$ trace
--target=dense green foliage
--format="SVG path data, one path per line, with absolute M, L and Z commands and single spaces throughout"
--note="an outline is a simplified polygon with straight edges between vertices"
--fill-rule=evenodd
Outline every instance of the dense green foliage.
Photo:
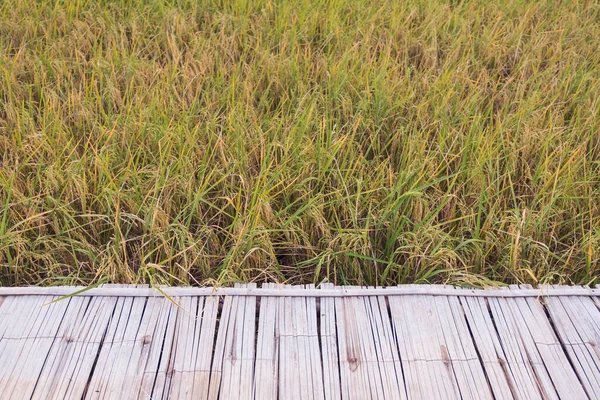
M 107 280 L 126 283 L 229 284 L 238 281 L 275 281 L 378 285 L 414 282 L 444 282 L 481 285 L 493 282 L 597 283 L 600 265 L 600 7 L 596 1 L 563 1 L 323 0 L 279 1 L 3 0 L 0 4 L 0 283 L 5 285 L 90 283 Z

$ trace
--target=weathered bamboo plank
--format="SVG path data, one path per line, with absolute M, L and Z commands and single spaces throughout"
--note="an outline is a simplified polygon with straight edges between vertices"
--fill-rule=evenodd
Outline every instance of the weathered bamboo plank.
M 75 329 L 81 326 L 77 323 L 85 318 L 85 312 L 90 303 L 94 303 L 104 298 L 71 298 L 67 314 L 65 314 L 64 319 L 56 335 L 56 341 L 46 355 L 47 359 L 39 375 L 32 398 L 37 399 L 42 398 L 42 393 L 46 393 L 43 398 L 58 397 L 57 393 L 60 389 L 60 385 L 64 383 L 63 376 L 68 374 L 72 379 L 74 361 L 79 357 L 66 353 L 79 344 L 76 340 Z
M 539 392 L 538 397 L 547 398 L 587 398 L 569 362 L 553 332 L 549 322 L 540 303 L 535 299 L 503 298 L 505 299 L 488 299 L 500 338 L 507 352 L 509 366 L 521 369 L 518 376 L 526 381 L 518 383 L 520 388 L 532 391 L 536 387 Z M 531 398 L 536 398 L 534 394 L 530 393 Z
M 307 315 L 307 337 L 308 355 L 310 358 L 309 369 L 311 373 L 312 394 L 312 398 L 316 400 L 321 400 L 325 398 L 323 379 L 323 372 L 321 348 L 319 344 L 318 330 L 316 298 L 312 297 L 305 298 Z M 306 289 L 314 289 L 314 285 L 308 285 Z
M 597 343 L 600 336 L 600 312 L 592 299 L 583 297 L 548 298 L 545 303 L 558 335 L 569 356 L 571 362 L 588 395 L 591 396 L 596 393 L 600 393 L 600 354 Z
M 486 299 L 480 298 L 460 298 L 467 321 L 482 362 L 483 368 L 496 399 L 530 398 L 527 394 L 522 392 L 523 388 L 517 385 L 518 378 L 515 377 L 516 372 L 512 365 L 507 364 L 507 359 L 503 347 L 498 338 L 494 324 L 488 311 Z M 537 397 L 537 391 L 534 386 L 534 392 Z
M 87 298 L 72 298 L 69 307 L 69 312 L 65 317 L 57 337 L 57 341 L 48 355 L 48 359 L 41 374 L 34 393 L 33 399 L 62 398 L 81 398 L 85 392 L 87 380 L 90 375 L 105 332 L 118 298 L 101 297 Z
M 215 336 L 215 327 L 217 322 L 219 297 L 214 296 L 204 297 L 203 308 L 198 310 L 198 314 L 202 318 L 196 321 L 197 331 L 198 343 L 196 349 L 196 354 L 193 387 L 193 398 L 207 398 L 209 390 L 210 378 L 210 372 Z
M 249 296 L 244 298 L 245 302 L 245 306 L 242 314 L 239 320 L 243 325 L 241 337 L 242 347 L 241 352 L 240 384 L 239 396 L 235 399 L 253 399 L 254 366 L 255 350 L 256 322 L 256 297 Z M 250 288 L 255 288 L 257 284 L 251 283 L 246 286 Z
M 513 319 L 510 312 L 506 311 L 505 299 L 488 299 L 488 303 L 499 342 L 504 350 L 506 358 L 506 363 L 511 372 L 515 382 L 515 388 L 518 390 L 519 398 L 534 399 L 539 399 L 556 398 L 554 387 L 544 388 L 542 379 L 547 380 L 542 376 L 537 374 L 536 368 L 540 370 L 540 374 L 547 375 L 538 359 L 533 359 L 527 355 L 527 351 L 517 325 Z
M 278 389 L 279 345 L 279 328 L 276 323 L 278 317 L 277 312 L 277 298 L 261 298 L 256 355 L 254 390 L 254 398 L 259 399 L 276 398 Z M 273 285 L 267 283 L 262 286 L 267 287 Z
M 592 306 L 591 311 L 596 314 L 598 310 L 590 298 L 554 298 L 546 300 L 546 305 L 558 335 L 566 350 L 577 374 L 588 394 L 600 393 L 600 358 L 595 345 L 597 337 L 593 327 L 593 323 L 587 308 L 584 303 L 588 302 Z
M 122 394 L 123 398 L 160 398 L 160 396 L 153 395 L 152 388 L 157 380 L 159 373 L 157 355 L 164 349 L 168 357 L 170 347 L 165 345 L 165 331 L 168 327 L 168 319 L 170 312 L 170 304 L 168 300 L 156 298 L 149 298 L 136 337 L 136 344 L 125 374 L 125 383 Z
M 175 347 L 175 333 L 177 321 L 181 308 L 169 300 L 165 299 L 162 303 L 161 311 L 156 325 L 145 365 L 140 365 L 139 370 L 142 377 L 132 387 L 137 391 L 137 399 L 158 399 L 167 398 L 170 386 L 172 369 L 173 355 Z M 175 302 L 178 299 L 171 299 Z
M 562 343 L 558 339 L 547 317 L 544 309 L 539 300 L 531 298 L 514 298 L 506 302 L 512 305 L 511 309 L 516 320 L 520 323 L 523 331 L 526 327 L 530 333 L 533 343 L 537 349 L 552 382 L 560 398 L 581 399 L 586 399 L 587 395 L 565 353 L 562 347 Z M 523 290 L 516 286 L 511 286 L 511 290 Z M 526 291 L 531 287 L 525 286 Z
M 356 317 L 355 305 L 350 298 L 336 298 L 335 303 L 336 323 L 338 334 L 338 340 L 339 358 L 341 381 L 341 393 L 343 398 L 354 399 L 362 399 L 371 398 L 370 390 L 368 386 L 368 381 L 367 372 L 364 363 L 364 359 L 361 354 L 361 348 L 359 334 L 359 330 L 366 328 L 363 326 L 359 326 Z
M 436 305 L 432 296 L 390 296 L 389 300 L 392 319 L 397 333 L 402 363 L 405 371 L 409 371 L 406 378 L 408 398 L 457 399 L 461 398 L 459 389 L 452 365 L 452 361 L 449 357 L 448 346 L 443 337 L 443 330 L 436 309 Z M 481 394 L 485 393 L 484 387 Z
M 383 386 L 383 390 L 387 398 L 394 399 L 406 399 L 407 397 L 399 354 L 387 307 L 386 298 L 382 296 L 375 297 L 370 296 L 364 298 L 368 305 L 369 316 L 375 340 L 376 351 L 378 359 L 377 362 L 382 376 Z
M 42 370 L 48 354 L 54 343 L 61 323 L 69 305 L 69 300 L 51 303 L 47 302 L 41 306 L 40 314 L 37 317 L 34 326 L 25 340 L 21 340 L 22 345 L 19 353 L 17 362 L 7 379 L 2 384 L 3 389 L 0 393 L 0 398 L 10 399 L 17 398 L 29 398 L 33 393 L 38 378 Z M 47 301 L 51 301 L 51 298 L 46 298 Z
M 487 299 L 477 291 L 441 286 L 405 286 L 395 289 L 340 287 L 324 284 L 320 288 L 265 284 L 258 290 L 251 284 L 219 292 L 219 296 L 202 295 L 205 289 L 176 291 L 183 296 L 75 296 L 51 303 L 55 295 L 0 296 L 0 399 L 42 398 L 153 399 L 255 399 L 270 398 L 293 399 L 554 399 L 590 399 L 600 391 L 600 301 L 586 288 L 543 287 L 535 290 L 527 286 L 493 290 Z M 114 293 L 150 293 L 146 286 L 113 285 L 99 288 Z M 551 295 L 535 298 L 528 294 L 541 291 Z
M 21 305 L 22 301 L 17 300 L 20 298 L 13 296 L 5 296 L 0 298 L 0 342 L 5 332 L 8 328 L 11 322 L 10 316 L 13 312 L 16 307 Z
M 298 350 L 297 354 L 298 360 L 298 367 L 297 374 L 299 378 L 300 388 L 300 392 L 296 395 L 301 399 L 311 399 L 313 394 L 312 391 L 312 380 L 310 368 L 310 357 L 308 345 L 307 346 L 308 338 L 306 304 L 305 298 L 294 298 L 290 301 L 291 309 L 290 315 L 294 329 L 292 333 L 292 338 L 295 342 Z
M 300 370 L 301 366 L 301 356 L 298 341 L 298 329 L 293 306 L 293 298 L 281 297 L 278 301 L 278 315 L 280 346 L 280 358 L 281 362 L 280 379 L 279 398 L 284 399 L 295 399 L 307 394 L 301 390 L 301 381 L 305 379 L 305 376 L 301 376 Z M 285 290 L 291 290 L 291 286 L 286 286 Z
M 215 400 L 219 398 L 219 394 L 222 386 L 224 357 L 226 352 L 226 346 L 229 347 L 228 332 L 230 324 L 230 319 L 235 318 L 233 303 L 234 297 L 226 296 L 224 299 L 221 314 L 220 313 L 218 332 L 214 352 L 213 361 L 211 366 L 211 370 L 208 400 Z M 234 315 L 232 318 L 232 312 Z
M 492 399 L 493 395 L 485 375 L 483 367 L 480 361 L 466 322 L 463 311 L 458 298 L 454 297 L 434 297 L 435 308 L 442 327 L 443 338 L 448 353 L 448 357 L 453 368 L 455 376 L 462 399 Z
M 132 399 L 137 396 L 139 389 L 139 381 L 137 378 L 147 361 L 152 345 L 154 328 L 160 319 L 160 315 L 162 310 L 162 304 L 167 300 L 155 298 L 148 298 L 146 302 L 141 309 L 141 314 L 135 313 L 131 313 L 127 334 L 120 349 L 121 353 L 129 354 L 129 357 L 119 357 L 112 375 L 119 378 L 111 378 L 111 393 L 108 397 L 119 396 Z M 139 323 L 137 322 L 139 314 Z
M 3 317 L 5 322 L 4 331 L 0 337 L 0 365 L 4 366 L 0 371 L 0 389 L 4 387 L 17 363 L 23 348 L 23 343 L 31 333 L 42 309 L 42 307 L 47 298 L 42 296 L 29 296 L 14 302 L 14 306 L 10 312 L 5 312 Z
M 211 385 L 210 398 L 216 398 L 217 394 L 222 399 L 246 399 L 252 397 L 253 379 L 254 348 L 256 301 L 254 297 L 234 297 L 230 303 L 225 302 L 223 314 L 226 315 L 226 320 L 221 319 L 221 325 L 225 324 L 224 328 L 219 330 L 219 336 L 217 340 L 217 350 L 221 359 L 217 365 L 215 380 Z M 222 372 L 217 370 L 222 368 Z M 224 311 L 227 306 L 228 310 Z
M 177 320 L 173 365 L 169 397 L 176 399 L 187 399 L 192 397 L 193 389 L 193 383 L 197 351 L 195 333 L 198 316 L 198 308 L 203 306 L 203 298 L 191 297 L 186 297 L 178 299 L 180 309 Z
M 234 297 L 231 306 L 231 313 L 228 326 L 227 327 L 225 344 L 223 358 L 223 369 L 221 387 L 219 394 L 219 398 L 232 399 L 239 395 L 241 376 L 242 341 L 241 336 L 243 333 L 243 311 L 245 307 L 245 298 Z
M 103 346 L 100 351 L 95 371 L 92 377 L 88 390 L 86 394 L 86 398 L 95 399 L 107 398 L 106 396 L 111 393 L 112 384 L 110 379 L 113 369 L 117 363 L 119 358 L 129 356 L 129 354 L 121 354 L 120 349 L 125 339 L 134 300 L 131 296 L 118 299 L 115 311 L 109 325 Z M 135 312 L 139 312 L 140 306 L 143 306 L 144 298 L 138 298 L 137 302 Z M 137 321 L 131 321 L 133 324 Z
M 10 317 L 11 321 L 0 342 L 0 389 L 0 399 L 10 399 L 14 388 L 28 382 L 19 380 L 22 370 L 26 367 L 25 376 L 29 375 L 26 361 L 34 347 L 34 342 L 39 338 L 44 338 L 43 347 L 52 346 L 47 340 L 49 334 L 53 340 L 58 326 L 50 322 L 53 313 L 59 309 L 58 303 L 48 306 L 43 306 L 55 299 L 49 296 L 32 296 L 20 307 L 16 307 Z M 62 302 L 61 308 L 66 305 Z
M 341 397 L 340 380 L 340 373 L 338 353 L 338 345 L 336 325 L 335 303 L 333 298 L 324 297 L 320 299 L 320 333 L 322 352 L 323 375 L 324 393 L 326 399 L 336 399 Z M 324 290 L 333 287 L 332 283 L 321 284 Z

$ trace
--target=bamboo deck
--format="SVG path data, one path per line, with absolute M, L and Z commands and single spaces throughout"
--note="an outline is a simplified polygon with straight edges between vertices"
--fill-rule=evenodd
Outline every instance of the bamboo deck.
M 600 290 L 580 287 L 513 287 L 502 290 L 469 290 L 438 286 L 404 286 L 382 289 L 339 288 L 329 284 L 317 288 L 284 287 L 268 284 L 259 289 L 252 285 L 228 289 L 194 288 L 167 288 L 168 299 L 155 289 L 112 285 L 94 289 L 54 302 L 79 288 L 0 288 L 0 399 L 347 399 L 600 399 Z

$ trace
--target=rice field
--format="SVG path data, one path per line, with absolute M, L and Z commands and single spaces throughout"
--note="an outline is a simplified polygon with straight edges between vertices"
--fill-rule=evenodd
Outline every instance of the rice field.
M 108 282 L 183 285 L 230 285 L 236 282 L 334 283 L 340 285 L 392 285 L 402 283 L 444 283 L 479 286 L 507 283 L 597 284 L 600 276 L 600 4 L 590 0 L 575 1 L 309 0 L 193 0 L 3 0 L 0 4 L 0 285 L 94 284 Z

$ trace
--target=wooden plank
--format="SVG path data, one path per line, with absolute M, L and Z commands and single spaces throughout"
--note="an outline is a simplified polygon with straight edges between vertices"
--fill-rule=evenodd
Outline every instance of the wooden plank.
M 444 342 L 449 360 L 453 368 L 459 391 L 462 399 L 493 399 L 493 394 L 485 375 L 484 368 L 480 361 L 466 321 L 462 307 L 457 297 L 433 297 L 436 312 L 441 324 Z
M 232 312 L 227 332 L 227 337 L 225 351 L 223 361 L 223 376 L 219 398 L 230 399 L 235 399 L 240 393 L 242 347 L 243 343 L 240 336 L 243 332 L 243 323 L 245 303 L 245 298 L 241 297 L 234 297 L 232 304 Z
M 11 316 L 16 308 L 23 299 L 17 300 L 21 298 L 14 296 L 10 296 L 6 297 L 1 297 L 2 301 L 0 305 L 0 343 L 4 334 L 13 321 Z
M 108 384 L 107 382 L 112 366 L 112 359 L 109 359 L 112 347 L 118 345 L 122 340 L 126 326 L 126 323 L 133 300 L 133 298 L 119 297 L 117 301 L 114 312 L 110 319 L 103 345 L 100 351 L 94 372 L 92 375 L 88 389 L 86 392 L 86 398 L 102 398 L 104 395 L 104 386 Z
M 179 308 L 165 298 L 132 296 L 119 298 L 79 296 L 41 308 L 53 297 L 3 297 L 0 307 L 0 366 L 0 398 L 231 398 L 295 398 L 469 399 L 495 399 L 593 398 L 600 389 L 600 352 L 596 349 L 600 334 L 600 312 L 594 299 L 581 295 L 586 289 L 551 288 L 551 293 L 577 293 L 543 298 L 552 321 L 547 318 L 542 302 L 531 296 L 495 295 L 488 299 L 475 295 L 458 296 L 459 289 L 444 287 L 419 288 L 427 293 L 448 291 L 449 295 L 406 295 L 416 288 L 409 287 L 400 295 L 383 296 L 379 288 L 366 289 L 325 287 L 317 290 L 311 286 L 303 289 L 305 296 L 281 296 L 287 290 L 297 293 L 301 288 L 264 285 L 267 295 L 261 298 L 256 342 L 256 298 L 248 294 L 262 293 L 250 287 L 236 287 L 244 292 L 224 297 L 221 316 L 218 311 L 219 297 L 181 296 Z M 526 287 L 493 292 L 530 293 L 535 290 Z M 332 297 L 309 295 L 319 290 Z M 215 344 L 215 326 L 219 323 Z
M 228 343 L 228 334 L 230 322 L 233 325 L 232 321 L 235 317 L 235 312 L 233 302 L 234 297 L 226 296 L 223 301 L 223 304 L 219 320 L 218 332 L 217 337 L 211 370 L 209 393 L 208 400 L 215 400 L 219 398 L 219 393 L 221 388 L 223 377 L 223 364 L 227 347 Z
M 16 349 L 14 337 L 22 335 L 26 330 L 27 316 L 30 317 L 32 324 L 35 318 L 31 314 L 36 311 L 39 311 L 39 306 L 36 309 L 34 301 L 37 300 L 35 296 L 23 297 L 20 301 L 14 301 L 14 306 L 9 309 L 5 307 L 1 308 L 3 318 L 0 321 L 0 361 L 5 367 L 0 369 L 0 385 L 6 377 L 12 371 L 8 371 L 12 365 L 8 362 L 11 358 L 11 354 Z M 43 300 L 38 300 L 40 306 Z M 14 299 L 17 297 L 10 297 Z
M 540 303 L 536 299 L 494 298 L 489 300 L 490 307 L 496 324 L 500 339 L 507 352 L 509 366 L 514 367 L 520 370 L 517 376 L 527 381 L 519 384 L 520 388 L 531 390 L 536 386 L 542 398 L 558 398 L 566 396 L 570 398 L 587 398 L 559 343 L 554 334 L 548 320 Z
M 394 297 L 388 297 L 389 304 L 392 321 L 398 345 L 408 398 L 423 399 L 428 397 L 434 399 L 440 397 L 437 389 L 434 384 L 427 383 L 423 389 L 424 382 L 435 382 L 432 376 L 428 374 L 424 364 L 420 361 L 424 361 L 423 351 L 421 347 L 416 345 L 412 337 L 412 330 L 409 329 L 408 324 L 409 319 L 414 318 L 408 307 L 413 306 L 409 302 L 410 298 L 402 299 Z M 403 324 L 401 321 L 407 321 Z
M 518 326 L 505 304 L 507 299 L 495 299 L 488 299 L 489 308 L 497 332 L 498 338 L 505 352 L 507 366 L 510 370 L 515 381 L 515 387 L 520 394 L 519 398 L 536 399 L 553 399 L 557 398 L 556 392 L 551 385 L 548 388 L 544 387 L 547 375 L 539 359 L 528 357 L 524 340 L 519 332 Z M 537 368 L 542 376 L 538 375 Z
M 65 336 L 66 348 L 58 364 L 62 365 L 67 364 L 60 378 L 51 379 L 52 384 L 57 380 L 60 384 L 55 391 L 57 398 L 83 398 L 87 388 L 87 384 L 95 365 L 96 358 L 102 346 L 109 322 L 114 312 L 117 302 L 117 298 L 92 298 L 90 302 L 82 306 L 84 318 L 77 318 L 73 323 L 69 336 Z M 40 389 L 40 394 L 42 399 L 44 391 Z
M 139 312 L 140 304 L 140 300 L 145 303 L 145 298 L 122 297 L 117 300 L 115 312 L 109 324 L 105 340 L 99 354 L 97 364 L 91 379 L 88 391 L 86 393 L 86 398 L 97 399 L 106 398 L 111 393 L 113 385 L 111 378 L 112 373 L 118 360 L 123 357 L 129 357 L 129 354 L 120 353 L 121 347 L 126 339 L 129 319 L 133 312 L 134 316 Z M 133 306 L 134 300 L 138 300 L 134 311 Z
M 277 309 L 280 344 L 279 349 L 280 363 L 279 361 L 280 369 L 279 376 L 280 380 L 279 387 L 279 398 L 284 400 L 287 399 L 299 399 L 306 395 L 306 391 L 301 391 L 301 381 L 306 378 L 301 376 L 300 369 L 301 367 L 299 350 L 297 321 L 295 317 L 295 311 L 293 307 L 294 299 L 286 297 L 280 297 L 277 303 L 278 311 Z M 286 285 L 284 290 L 292 290 L 291 286 Z
M 307 322 L 308 354 L 310 358 L 309 368 L 312 376 L 312 398 L 316 400 L 320 400 L 325 398 L 323 379 L 323 360 L 321 352 L 321 347 L 319 344 L 317 314 L 317 306 L 315 297 L 306 297 Z M 306 289 L 314 289 L 314 285 L 308 285 Z
M 397 346 L 392 329 L 386 303 L 384 297 L 366 296 L 362 298 L 356 297 L 351 298 L 356 316 L 356 321 L 359 328 L 359 343 L 364 367 L 366 371 L 366 385 L 370 390 L 372 398 L 395 399 L 406 398 L 406 390 L 404 384 L 404 379 Z
M 292 298 L 282 297 L 277 299 L 277 324 L 279 332 L 279 380 L 278 397 L 283 400 L 291 398 L 300 391 L 298 374 L 293 372 L 298 370 L 297 343 L 293 335 L 294 329 L 292 325 L 293 319 L 291 318 L 292 312 L 291 306 Z M 292 290 L 288 285 L 283 288 Z
M 224 328 L 219 330 L 216 349 L 219 353 L 215 353 L 215 361 L 212 366 L 216 367 L 214 384 L 211 377 L 211 388 L 209 392 L 209 398 L 215 398 L 218 394 L 219 398 L 244 399 L 251 398 L 253 393 L 255 320 L 256 310 L 256 299 L 252 297 L 234 297 L 231 301 L 224 304 L 224 312 L 227 305 L 227 321 L 222 320 L 221 324 Z M 221 357 L 221 361 L 216 362 L 216 357 Z
M 290 315 L 293 319 L 292 324 L 295 328 L 290 339 L 295 341 L 298 349 L 298 364 L 299 368 L 298 372 L 300 391 L 300 398 L 315 399 L 324 399 L 322 365 L 321 353 L 318 341 L 317 321 L 316 312 L 316 302 L 314 297 L 311 302 L 309 298 L 293 298 L 290 303 L 292 308 L 292 312 L 285 315 Z M 309 288 L 313 288 L 312 284 Z
M 375 342 L 377 355 L 386 397 L 392 399 L 406 399 L 407 397 L 401 363 L 395 336 L 393 331 L 385 297 L 381 296 L 371 296 L 367 297 L 370 307 L 368 307 L 371 324 L 374 328 Z
M 392 319 L 398 340 L 403 369 L 406 373 L 406 379 L 408 398 L 443 399 L 460 399 L 460 394 L 448 352 L 447 346 L 442 336 L 442 327 L 436 312 L 436 306 L 432 296 L 389 296 L 389 300 Z
M 276 324 L 278 316 L 277 313 L 277 299 L 270 297 L 260 298 L 260 309 L 257 344 L 256 354 L 255 373 L 254 388 L 255 392 L 254 397 L 258 399 L 277 398 L 278 379 L 279 345 L 279 331 Z M 272 284 L 265 283 L 262 287 L 270 287 Z
M 559 338 L 567 352 L 574 368 L 588 395 L 591 396 L 595 393 L 600 393 L 600 358 L 595 344 L 598 337 L 594 327 L 593 315 L 600 313 L 591 298 L 569 297 L 551 298 L 546 300 L 546 307 L 550 315 Z
M 349 298 L 335 298 L 335 309 L 338 335 L 339 357 L 341 383 L 340 381 L 342 398 L 355 399 L 362 399 L 371 398 L 370 389 L 368 385 L 369 380 L 367 374 L 364 357 L 361 353 L 360 335 L 360 331 L 366 327 L 359 326 L 357 320 L 357 314 L 355 308 L 356 304 Z
M 129 353 L 129 360 L 126 356 L 121 357 L 120 363 L 116 365 L 119 367 L 114 371 L 117 378 L 112 380 L 113 394 L 121 398 L 133 399 L 139 396 L 140 390 L 142 383 L 144 371 L 147 371 L 147 366 L 153 347 L 162 345 L 162 336 L 155 336 L 157 326 L 163 319 L 163 315 L 167 310 L 166 304 L 170 301 L 164 298 L 153 297 L 147 299 L 145 306 L 141 315 L 141 321 L 137 322 L 137 314 L 134 315 L 134 319 L 130 318 L 128 322 L 131 326 L 130 335 L 126 336 L 124 345 L 120 350 L 121 353 Z M 137 329 L 134 328 L 138 325 Z
M 131 310 L 128 317 L 123 337 L 119 343 L 114 342 L 111 351 L 112 359 L 111 372 L 107 379 L 103 390 L 102 397 L 110 399 L 117 398 L 121 398 L 122 394 L 126 392 L 126 387 L 129 383 L 126 378 L 129 365 L 143 349 L 148 349 L 148 344 L 145 340 L 145 331 L 143 331 L 144 316 L 149 315 L 154 317 L 156 307 L 146 310 L 149 305 L 147 298 L 134 298 L 132 302 Z M 155 319 L 153 317 L 151 321 L 146 320 L 146 324 L 155 323 Z M 150 303 L 151 307 L 156 303 Z
M 63 358 L 65 353 L 68 348 L 72 348 L 77 343 L 74 343 L 75 337 L 73 334 L 75 324 L 84 318 L 85 311 L 89 304 L 95 300 L 94 298 L 71 298 L 67 312 L 56 336 L 56 343 L 52 346 L 47 355 L 47 360 L 39 376 L 32 398 L 37 399 L 42 398 L 42 393 L 45 393 L 44 398 L 50 397 L 49 394 L 54 398 L 58 397 L 55 393 L 57 392 L 64 370 L 69 367 L 73 357 Z
M 396 305 L 393 311 L 391 305 L 393 301 L 392 297 L 385 297 L 389 307 L 394 341 L 398 347 L 400 363 L 399 368 L 396 364 L 396 370 L 402 370 L 403 383 L 405 392 L 408 399 L 422 399 L 418 382 L 418 378 L 421 373 L 421 367 L 415 364 L 414 360 L 413 347 L 410 343 L 410 338 L 408 332 L 403 324 L 396 325 L 395 319 L 400 318 L 404 318 L 404 312 L 401 305 Z
M 0 398 L 10 398 L 13 389 L 29 355 L 32 350 L 32 346 L 38 337 L 40 332 L 43 332 L 48 324 L 53 311 L 57 308 L 44 305 L 52 301 L 53 297 L 47 296 L 43 297 L 37 296 L 32 296 L 31 298 L 25 299 L 24 303 L 15 308 L 11 317 L 9 317 L 12 321 L 6 330 L 0 343 L 0 365 L 6 366 L 0 369 L 0 387 L 2 390 L 0 393 Z M 56 330 L 52 336 L 52 339 L 56 333 Z
M 50 303 L 57 298 L 48 297 L 42 306 L 32 329 L 24 340 L 20 340 L 21 344 L 21 350 L 18 354 L 18 359 L 14 360 L 14 366 L 10 373 L 0 386 L 2 390 L 0 393 L 0 398 L 11 399 L 30 398 L 33 393 L 37 381 L 45 363 L 48 353 L 56 339 L 57 334 L 61 323 L 69 305 L 70 299 L 63 300 L 56 302 Z
M 40 324 L 43 320 L 38 316 L 43 315 L 42 310 L 46 311 L 42 306 L 52 297 L 36 296 L 28 296 L 17 302 L 11 313 L 7 318 L 8 323 L 0 341 L 0 365 L 6 366 L 0 369 L 0 388 L 4 388 L 13 371 L 17 364 L 21 354 L 24 350 L 24 346 L 29 337 L 36 334 Z
M 527 340 L 530 346 L 535 346 L 553 384 L 560 398 L 579 399 L 588 399 L 585 391 L 565 353 L 560 342 L 556 336 L 543 307 L 538 299 L 528 298 L 515 298 L 508 301 L 519 325 L 523 333 L 528 329 L 530 337 L 524 334 L 526 338 L 531 338 L 531 341 Z M 519 286 L 512 286 L 513 290 L 519 290 Z
M 493 393 L 496 399 L 507 399 L 520 398 L 524 399 L 537 398 L 540 394 L 534 386 L 533 397 L 517 383 L 523 380 L 513 376 L 519 372 L 513 365 L 507 365 L 507 359 L 488 310 L 486 300 L 481 298 L 472 298 L 466 297 L 460 299 L 468 323 L 481 359 Z
M 314 297 L 311 302 L 306 298 L 283 298 L 274 299 L 276 303 L 277 322 L 275 328 L 276 338 L 279 337 L 279 397 L 283 399 L 289 398 L 300 399 L 320 399 L 324 398 L 322 363 L 318 339 L 316 304 Z M 286 290 L 293 290 L 293 287 L 286 286 Z M 264 297 L 261 301 L 269 300 Z
M 81 298 L 71 298 L 68 311 L 57 335 L 57 340 L 48 353 L 47 360 L 41 373 L 32 397 L 34 399 L 51 398 L 81 398 L 83 394 L 105 331 L 116 302 L 115 298 Z
M 112 360 L 103 390 L 99 392 L 99 397 L 108 399 L 125 397 L 133 398 L 138 389 L 135 384 L 131 385 L 135 380 L 135 369 L 141 367 L 135 365 L 130 369 L 130 365 L 137 362 L 142 352 L 147 357 L 152 338 L 147 333 L 148 327 L 156 324 L 157 316 L 159 309 L 156 302 L 157 298 L 152 298 L 152 302 L 146 298 L 133 298 L 126 318 L 119 322 L 126 325 L 123 331 L 123 337 L 117 342 L 112 342 L 109 356 Z M 110 287 L 129 289 L 145 289 L 147 285 L 128 284 L 124 285 L 116 284 Z
M 358 339 L 357 345 L 358 349 L 360 367 L 363 371 L 363 379 L 371 398 L 382 399 L 388 398 L 384 391 L 382 375 L 380 369 L 381 365 L 379 363 L 373 329 L 369 315 L 368 297 L 352 297 L 347 300 L 352 303 L 352 308 L 355 314 L 355 320 L 357 325 Z
M 217 319 L 219 302 L 220 298 L 216 296 L 209 296 L 204 298 L 204 307 L 198 313 L 202 313 L 200 332 L 198 336 L 197 356 L 195 362 L 195 370 L 193 388 L 193 398 L 207 398 L 209 390 L 210 378 L 210 373 L 212 357 L 215 339 L 215 330 Z
M 590 296 L 593 301 L 594 301 L 598 308 L 599 307 L 600 309 L 600 295 L 596 294 L 591 294 Z M 600 285 L 596 285 L 596 289 L 594 290 L 600 290 Z M 585 286 L 583 287 L 587 288 L 589 287 Z
M 297 376 L 299 377 L 300 391 L 296 396 L 301 399 L 312 399 L 312 387 L 313 383 L 310 368 L 310 357 L 308 345 L 307 313 L 306 308 L 306 298 L 292 298 L 291 303 L 292 311 L 290 315 L 293 320 L 294 331 L 292 333 L 298 349 L 297 355 L 298 359 L 298 365 Z M 303 284 L 300 288 L 304 288 Z M 295 288 L 299 288 L 297 285 Z
M 137 399 L 161 399 L 167 397 L 170 384 L 170 379 L 171 371 L 169 370 L 172 360 L 172 354 L 174 350 L 174 342 L 178 313 L 180 309 L 178 305 L 167 299 L 162 302 L 160 315 L 156 324 L 149 350 L 147 360 L 144 366 L 140 366 L 141 376 L 137 378 L 133 387 L 137 389 Z M 174 302 L 178 299 L 172 299 Z
M 284 310 L 283 315 L 284 319 L 280 333 L 280 338 L 285 338 L 280 355 L 288 364 L 288 374 L 284 374 L 284 386 L 291 389 L 280 391 L 282 398 L 316 399 L 323 399 L 323 390 L 322 365 L 319 345 L 317 337 L 316 302 L 312 303 L 314 308 L 309 311 L 309 303 L 307 298 L 289 298 L 283 302 Z
M 278 398 L 283 399 L 285 398 L 285 394 L 291 392 L 293 382 L 289 379 L 288 375 L 291 368 L 291 358 L 287 355 L 289 351 L 288 346 L 289 339 L 286 333 L 286 328 L 285 324 L 286 320 L 286 310 L 285 303 L 291 301 L 284 297 L 276 298 L 276 305 L 277 309 L 276 313 L 277 317 L 276 328 L 276 334 L 279 341 L 278 347 L 279 349 L 279 359 L 278 363 L 279 367 L 278 376 L 279 380 L 278 385 Z
M 176 399 L 187 399 L 192 397 L 193 389 L 193 383 L 197 350 L 197 346 L 195 334 L 196 326 L 198 319 L 198 307 L 203 308 L 203 297 L 200 305 L 198 297 L 186 297 L 178 299 L 180 307 L 179 314 L 177 319 L 176 336 L 174 351 L 174 357 L 169 397 Z
M 255 347 L 256 323 L 256 297 L 252 296 L 245 297 L 245 307 L 243 313 L 242 343 L 241 375 L 240 388 L 239 399 L 253 399 L 253 393 L 254 371 Z M 250 283 L 245 286 L 251 288 L 256 288 L 256 283 Z

